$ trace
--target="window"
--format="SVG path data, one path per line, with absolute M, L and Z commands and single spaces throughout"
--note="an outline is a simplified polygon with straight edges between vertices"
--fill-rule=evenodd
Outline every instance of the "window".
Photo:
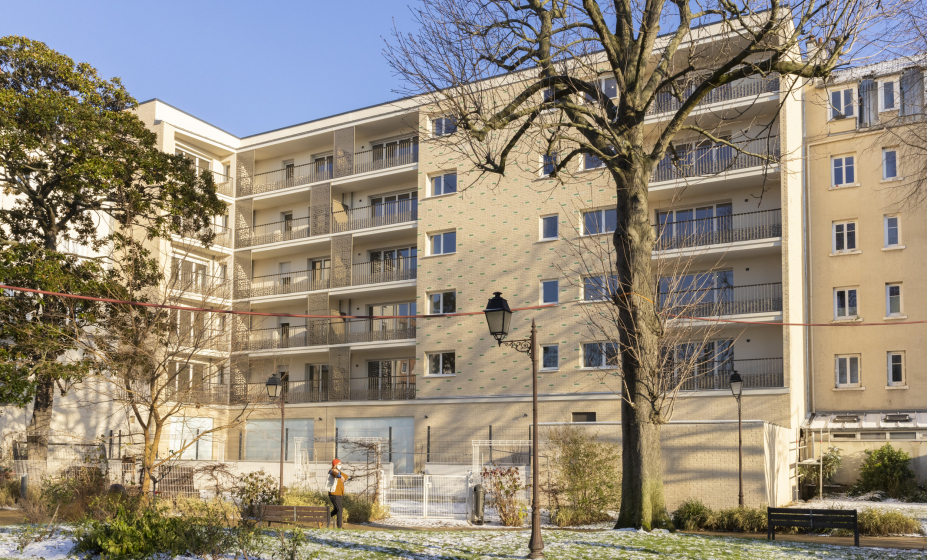
M 456 172 L 432 177 L 432 196 L 437 196 L 445 194 L 457 193 L 457 176 Z
M 592 235 L 612 232 L 616 230 L 617 226 L 617 209 L 603 209 L 583 213 L 583 219 L 584 235 Z
M 596 412 L 573 412 L 571 422 L 596 422 Z
M 405 213 L 411 213 L 414 220 L 417 215 L 418 191 L 402 193 L 370 197 L 370 208 L 371 216 L 375 218 L 381 218 L 389 216 L 396 216 Z M 377 225 L 389 222 L 378 221 L 374 221 Z
M 898 109 L 897 102 L 897 80 L 884 80 L 879 83 L 879 105 L 881 111 L 895 110 Z
M 886 316 L 890 317 L 902 315 L 902 288 L 901 284 L 886 284 Z
M 554 171 L 559 160 L 557 152 L 552 152 L 549 154 L 543 154 L 542 157 L 543 167 L 542 172 L 542 176 L 550 176 Z
M 836 253 L 842 252 L 855 251 L 857 246 L 856 239 L 856 227 L 857 225 L 855 221 L 850 221 L 846 222 L 835 222 L 833 225 L 833 252 Z
M 280 461 L 281 437 L 280 420 L 249 420 L 246 424 L 244 460 L 253 461 Z M 295 461 L 295 438 L 301 438 L 310 442 L 314 440 L 314 419 L 291 419 L 287 418 L 284 423 L 286 443 L 284 450 L 284 461 Z
M 897 168 L 897 153 L 895 149 L 883 149 L 882 153 L 883 157 L 882 159 L 883 167 L 883 179 L 893 179 L 898 177 Z
M 457 120 L 453 117 L 446 116 L 433 119 L 432 122 L 432 132 L 435 137 L 450 135 L 456 132 Z
M 848 319 L 856 319 L 858 315 L 857 288 L 842 288 L 834 290 L 835 320 Z
M 212 460 L 213 439 L 210 432 L 213 428 L 213 418 L 185 417 L 175 417 L 171 423 L 173 431 L 171 439 L 171 451 L 180 454 L 179 460 Z
M 888 386 L 901 386 L 905 384 L 904 373 L 904 352 L 887 352 L 887 364 Z
M 589 301 L 600 301 L 609 299 L 613 294 L 617 292 L 617 275 L 611 275 L 609 276 L 593 276 L 584 278 L 584 300 Z
M 833 165 L 833 186 L 838 187 L 844 185 L 850 185 L 855 183 L 854 160 L 854 156 L 846 156 L 844 157 L 836 157 L 832 159 Z
M 541 304 L 559 303 L 559 284 L 558 280 L 550 280 L 546 281 L 542 281 L 541 284 L 542 299 Z
M 835 358 L 836 387 L 856 387 L 860 386 L 859 371 L 860 373 L 860 357 L 857 353 L 856 355 L 837 355 Z
M 558 223 L 559 215 L 553 215 L 551 216 L 546 216 L 541 218 L 541 240 L 548 240 L 557 239 L 559 235 L 558 229 L 559 221 Z
M 885 247 L 894 247 L 900 245 L 900 217 L 896 216 L 885 216 L 884 221 L 884 227 Z
M 604 162 L 597 156 L 592 154 L 584 154 L 584 169 L 589 170 L 604 167 Z
M 452 352 L 444 352 L 440 353 L 428 354 L 428 375 L 452 375 L 456 373 L 455 366 L 455 354 Z
M 854 90 L 851 88 L 836 91 L 832 91 L 830 95 L 831 99 L 831 119 L 836 119 L 854 116 Z
M 559 345 L 542 345 L 542 357 L 541 370 L 554 370 L 559 369 Z
M 431 255 L 447 254 L 456 252 L 456 231 L 455 231 L 432 235 L 431 238 Z
M 439 314 L 454 313 L 456 310 L 456 292 L 452 291 L 447 292 L 435 293 L 430 295 L 430 314 Z
M 618 94 L 617 81 L 612 75 L 607 77 L 603 77 L 596 80 L 597 89 L 598 89 L 602 97 L 607 97 L 613 99 L 617 98 Z M 588 93 L 584 95 L 586 102 L 590 103 L 596 100 Z
M 607 342 L 609 343 L 587 343 L 583 344 L 583 367 L 590 368 L 598 368 L 615 367 L 619 364 L 620 356 L 617 343 Z
M 721 240 L 729 238 L 733 241 L 733 220 L 732 203 L 727 202 L 715 204 L 708 204 L 700 206 L 668 211 L 657 211 L 658 237 L 657 243 L 658 248 L 665 249 L 694 246 L 715 243 Z

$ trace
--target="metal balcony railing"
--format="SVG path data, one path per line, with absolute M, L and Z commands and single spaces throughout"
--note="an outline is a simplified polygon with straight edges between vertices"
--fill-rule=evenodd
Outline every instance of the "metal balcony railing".
M 229 385 L 204 380 L 200 382 L 175 378 L 172 385 L 157 384 L 155 391 L 155 401 L 160 402 L 173 402 L 195 404 L 229 404 Z M 118 388 L 119 399 L 140 404 L 152 403 L 152 386 L 148 383 L 133 381 L 127 386 Z
M 706 317 L 782 311 L 782 283 L 769 283 L 753 285 L 661 292 L 659 298 L 661 311 L 671 318 L 675 315 L 686 317 Z
M 226 175 L 213 171 L 211 171 L 216 188 L 217 193 L 223 195 L 231 197 L 233 194 L 233 177 Z
M 417 199 L 410 199 L 356 208 L 332 213 L 333 233 L 338 233 L 374 227 L 417 221 Z
M 343 401 L 409 400 L 415 398 L 416 386 L 416 376 L 409 374 L 380 377 L 354 377 L 347 379 L 329 379 L 298 381 L 284 380 L 282 384 L 282 393 L 286 403 L 301 403 Z M 265 383 L 248 383 L 232 385 L 229 398 L 232 404 L 270 403 L 274 401 L 268 397 Z
M 697 372 L 685 374 L 686 379 L 682 382 L 681 389 L 686 391 L 705 390 L 730 390 L 730 376 L 733 371 L 737 371 L 743 378 L 745 388 L 761 388 L 784 387 L 784 377 L 783 358 L 764 358 L 727 361 L 719 364 L 706 364 L 696 368 Z M 669 375 L 675 375 L 674 371 Z
M 781 209 L 761 211 L 693 220 L 663 223 L 654 226 L 656 237 L 655 250 L 668 250 L 780 237 L 782 234 Z
M 378 260 L 352 264 L 352 286 L 416 279 L 417 275 L 417 257 L 407 257 L 391 260 Z
M 354 157 L 354 174 L 358 174 L 373 171 L 410 164 L 418 161 L 418 136 L 407 139 L 388 143 L 370 150 L 355 152 Z
M 202 351 L 212 351 L 225 352 L 229 351 L 230 336 L 227 330 L 203 327 L 195 323 L 190 324 L 180 325 L 178 329 L 168 334 L 168 343 L 179 348 L 183 348 L 193 352 Z
M 659 163 L 651 178 L 650 183 L 714 175 L 732 171 L 764 166 L 770 164 L 766 158 L 779 159 L 779 136 L 767 137 L 746 142 L 734 143 L 739 149 L 749 153 L 748 155 L 728 146 L 720 144 L 690 148 L 676 148 L 677 159 L 673 160 L 670 153 Z
M 250 286 L 250 297 L 268 296 L 327 289 L 329 285 L 330 275 L 330 268 L 315 269 L 259 276 L 252 279 Z
M 203 274 L 188 270 L 171 270 L 168 280 L 167 288 L 174 291 L 179 292 L 181 296 L 188 295 L 199 295 L 226 299 L 230 297 L 231 283 L 227 278 L 219 276 L 214 276 Z
M 715 103 L 765 94 L 779 91 L 779 76 L 775 74 L 763 77 L 755 76 L 738 80 L 715 89 L 699 102 L 697 106 L 702 106 Z M 657 94 L 656 99 L 646 112 L 647 116 L 677 111 L 683 103 L 674 97 L 672 91 L 662 91 Z M 687 98 L 696 87 L 693 86 L 687 90 L 683 91 L 683 99 Z
M 246 247 L 306 238 L 311 235 L 309 217 L 304 217 L 263 224 L 254 226 L 249 232 L 248 228 L 242 228 L 238 229 L 237 243 L 238 247 Z
M 242 191 L 239 196 L 264 193 L 317 182 L 331 180 L 332 176 L 332 165 L 330 161 L 325 164 L 313 162 L 296 166 L 292 166 L 256 174 L 252 178 L 250 184 L 242 185 Z
M 251 329 L 240 334 L 235 345 L 235 351 L 254 351 L 321 346 L 328 345 L 328 322 L 311 322 L 307 325 L 294 325 L 257 329 Z
M 413 339 L 416 337 L 416 320 L 409 318 L 405 319 L 396 318 L 392 319 L 363 319 L 340 321 L 336 320 L 331 322 L 329 344 L 339 344 Z

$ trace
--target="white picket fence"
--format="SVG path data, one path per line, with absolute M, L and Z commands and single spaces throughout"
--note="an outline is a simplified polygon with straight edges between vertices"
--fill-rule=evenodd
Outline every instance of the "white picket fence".
M 467 476 L 449 476 L 418 474 L 408 474 L 406 475 L 393 475 L 381 494 L 382 503 L 388 507 L 392 517 L 465 519 L 468 515 L 470 494 Z

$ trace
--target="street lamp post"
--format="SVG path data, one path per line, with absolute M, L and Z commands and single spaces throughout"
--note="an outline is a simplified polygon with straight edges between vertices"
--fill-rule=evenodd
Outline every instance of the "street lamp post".
M 539 502 L 539 481 L 538 472 L 539 466 L 538 437 L 538 393 L 537 382 L 538 374 L 536 334 L 536 321 L 532 320 L 530 337 L 526 339 L 508 341 L 504 340 L 508 333 L 511 322 L 512 313 L 505 299 L 501 297 L 501 292 L 494 292 L 494 297 L 489 300 L 484 313 L 491 334 L 497 341 L 499 346 L 506 345 L 519 352 L 528 354 L 532 364 L 532 414 L 533 418 L 532 443 L 532 506 L 531 535 L 529 543 L 529 553 L 527 558 L 544 558 L 543 550 L 544 546 L 541 534 Z
M 741 399 L 743 387 L 743 380 L 739 373 L 735 370 L 730 377 L 730 385 L 732 393 L 737 402 L 738 412 L 738 443 L 739 487 L 739 506 L 744 508 L 743 475 L 743 455 L 742 432 L 742 414 Z
M 277 400 L 279 396 L 279 404 L 281 412 L 281 437 L 280 460 L 279 487 L 279 492 L 282 497 L 283 491 L 284 461 L 285 445 L 285 399 L 281 387 L 282 383 L 275 373 L 266 381 L 266 388 L 269 399 Z

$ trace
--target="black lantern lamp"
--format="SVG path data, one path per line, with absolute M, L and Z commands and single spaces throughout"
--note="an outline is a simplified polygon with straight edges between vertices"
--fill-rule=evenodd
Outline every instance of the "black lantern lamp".
M 275 399 L 278 397 L 280 388 L 280 381 L 275 373 L 267 380 L 266 385 L 267 394 L 271 399 Z
M 494 292 L 494 297 L 490 299 L 484 312 L 487 323 L 491 334 L 501 346 L 502 340 L 507 337 L 511 323 L 512 313 L 506 300 L 501 297 L 501 292 Z
M 735 370 L 730 377 L 730 386 L 733 396 L 738 399 L 741 397 L 742 393 L 743 385 L 743 381 L 741 375 Z

